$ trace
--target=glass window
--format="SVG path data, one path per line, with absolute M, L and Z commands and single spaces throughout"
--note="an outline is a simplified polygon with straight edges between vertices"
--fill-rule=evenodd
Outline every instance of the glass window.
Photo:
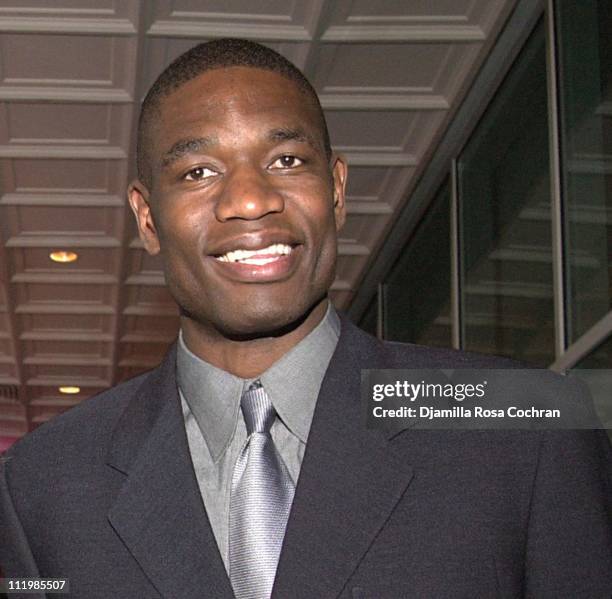
M 549 365 L 554 359 L 552 240 L 551 229 L 551 199 L 549 177 L 547 86 L 544 25 L 540 22 L 528 40 L 468 142 L 458 161 L 461 258 L 461 304 L 463 345 L 465 349 L 506 356 L 543 366 Z
M 612 388 L 612 336 L 596 348 L 586 357 L 575 366 L 576 369 L 589 369 L 579 374 L 588 385 L 592 395 L 597 412 L 609 435 L 612 440 L 612 396 L 610 392 Z
M 439 191 L 425 217 L 401 253 L 385 282 L 384 295 L 385 338 L 389 340 L 417 343 L 426 345 L 450 347 L 452 343 L 450 311 L 450 189 L 447 181 Z
M 564 201 L 565 251 L 567 258 L 566 270 L 568 337 L 569 344 L 575 341 L 612 308 L 612 273 L 610 269 L 610 258 L 612 254 L 612 3 L 608 0 L 559 0 L 557 4 L 559 59 L 562 157 Z

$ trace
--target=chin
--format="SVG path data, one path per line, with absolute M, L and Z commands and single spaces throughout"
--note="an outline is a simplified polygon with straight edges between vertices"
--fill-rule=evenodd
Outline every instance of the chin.
M 313 304 L 293 302 L 288 305 L 283 305 L 267 303 L 259 307 L 252 307 L 248 311 L 242 306 L 235 312 L 223 318 L 222 329 L 226 336 L 234 338 L 252 338 L 268 336 L 278 336 L 286 334 L 301 325 L 313 310 L 326 297 L 324 296 Z
M 283 311 L 276 309 L 269 309 L 250 314 L 243 313 L 236 315 L 238 317 L 225 322 L 227 329 L 227 333 L 236 336 L 276 336 L 294 328 L 293 322 L 297 327 L 302 320 L 302 314 L 298 313 Z

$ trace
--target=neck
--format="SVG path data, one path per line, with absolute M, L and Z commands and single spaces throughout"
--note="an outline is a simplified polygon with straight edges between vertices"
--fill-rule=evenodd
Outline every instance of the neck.
M 244 338 L 226 336 L 184 315 L 181 319 L 181 326 L 185 343 L 194 354 L 212 365 L 242 378 L 253 378 L 259 376 L 302 340 L 321 322 L 327 310 L 328 302 L 326 298 L 299 320 L 272 335 L 250 336 Z

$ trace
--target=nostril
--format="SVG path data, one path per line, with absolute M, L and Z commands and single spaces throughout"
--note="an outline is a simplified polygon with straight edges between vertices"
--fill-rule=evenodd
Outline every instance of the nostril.
M 283 196 L 275 190 L 265 189 L 258 185 L 254 185 L 247 189 L 227 189 L 222 197 L 220 197 L 216 205 L 216 216 L 221 221 L 237 218 L 252 220 L 258 219 L 268 214 L 282 212 L 285 205 Z

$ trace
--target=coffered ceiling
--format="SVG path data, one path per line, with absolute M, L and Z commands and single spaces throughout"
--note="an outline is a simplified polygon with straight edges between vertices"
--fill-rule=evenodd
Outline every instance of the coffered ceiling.
M 409 194 L 513 6 L 515 0 L 260 0 L 0 0 L 0 437 L 10 441 L 86 397 L 156 365 L 177 332 L 177 309 L 165 288 L 160 264 L 143 251 L 125 201 L 125 186 L 134 173 L 134 137 L 139 101 L 155 78 L 172 59 L 200 41 L 228 36 L 249 38 L 273 47 L 303 69 L 321 95 L 335 149 L 344 153 L 349 161 L 348 220 L 340 239 L 337 278 L 332 289 L 333 300 L 340 309 L 348 306 L 369 262 Z M 76 263 L 54 263 L 48 257 L 54 249 L 78 252 Z M 59 386 L 80 386 L 79 394 L 60 394 Z

